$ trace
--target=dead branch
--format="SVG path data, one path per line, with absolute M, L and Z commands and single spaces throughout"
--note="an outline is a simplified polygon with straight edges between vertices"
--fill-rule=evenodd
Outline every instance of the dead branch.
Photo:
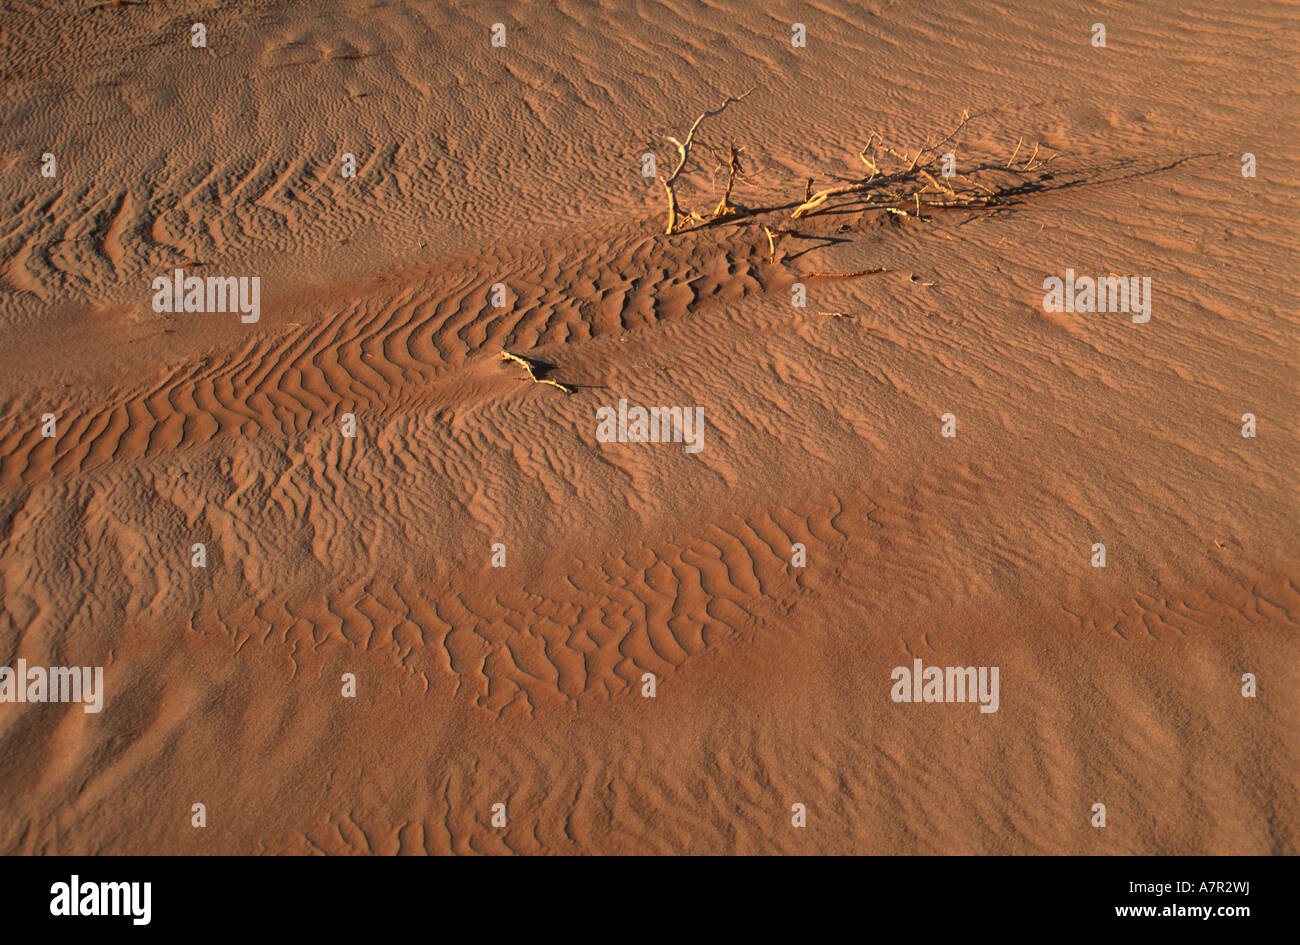
M 503 348 L 500 352 L 502 360 L 510 360 L 523 366 L 529 377 L 534 383 L 545 384 L 556 387 L 566 394 L 573 393 L 574 389 L 554 380 L 539 376 L 537 372 L 541 370 L 548 370 L 549 366 L 509 352 Z
M 802 201 L 795 203 L 789 217 L 794 220 L 820 214 L 881 212 L 929 224 L 931 210 L 998 211 L 1021 195 L 1041 188 L 1042 175 L 1030 176 L 1058 156 L 1040 157 L 1041 145 L 1036 142 L 1021 166 L 1016 163 L 1026 142 L 1022 135 L 1007 162 L 981 163 L 958 169 L 947 150 L 974 116 L 966 109 L 951 131 L 934 143 L 927 142 L 915 150 L 892 147 L 878 131 L 870 133 L 858 156 L 869 173 L 858 181 L 839 178 L 833 185 L 814 191 L 814 177 L 806 178 Z M 741 161 L 743 149 L 731 144 L 726 159 L 706 144 L 701 144 L 718 159 L 718 169 L 728 172 L 722 198 L 708 217 L 681 208 L 676 186 L 697 142 L 696 136 L 704 120 L 751 95 L 754 89 L 729 98 L 716 108 L 700 113 L 683 140 L 668 138 L 677 148 L 678 161 L 670 176 L 659 178 L 665 189 L 668 205 L 666 233 L 672 235 L 692 225 L 789 209 L 791 204 L 755 209 L 735 205 L 731 200 L 735 183 L 746 178 Z M 795 231 L 763 224 L 771 264 L 776 264 L 780 238 Z M 856 278 L 888 272 L 881 268 L 845 273 L 811 273 L 808 278 Z
M 1018 141 L 1016 147 L 1011 156 L 1008 160 L 1006 165 L 1007 169 L 1011 167 L 1023 143 L 1023 134 Z
M 997 169 L 990 165 L 982 165 L 961 172 L 949 167 L 946 175 L 941 165 L 945 150 L 972 118 L 967 110 L 953 129 L 935 144 L 926 144 L 914 152 L 897 149 L 887 144 L 878 132 L 871 133 L 858 156 L 869 173 L 861 180 L 843 183 L 809 194 L 806 186 L 804 199 L 791 213 L 792 220 L 841 208 L 850 208 L 862 211 L 880 210 L 925 221 L 924 208 L 972 209 L 999 204 L 999 191 L 978 179 L 979 174 Z M 1014 162 L 1023 143 L 1023 137 L 1005 167 L 1021 173 L 1041 167 L 1044 162 L 1037 159 L 1037 148 L 1023 167 L 1016 168 Z M 886 167 L 891 158 L 893 169 Z
M 725 165 L 728 175 L 725 190 L 721 200 L 711 215 L 710 219 L 725 219 L 737 215 L 740 211 L 730 203 L 731 195 L 735 180 L 741 173 L 741 167 L 739 153 L 733 143 L 730 147 L 729 158 Z
M 1022 173 L 1036 170 L 1044 166 L 1057 158 L 1060 154 L 1054 153 L 1048 157 L 1041 159 L 1038 158 L 1039 145 L 1036 141 L 1034 152 L 1026 163 L 1021 169 Z
M 675 189 L 675 185 L 689 157 L 695 134 L 704 119 L 721 113 L 729 104 L 740 101 L 753 92 L 753 88 L 738 96 L 729 97 L 717 108 L 703 112 L 696 118 L 683 142 L 672 136 L 666 138 L 676 146 L 679 158 L 676 168 L 668 178 L 660 177 L 661 182 L 665 188 L 668 200 L 668 218 L 666 232 L 669 236 L 678 231 L 679 205 Z
M 841 273 L 826 273 L 816 272 L 808 273 L 806 278 L 828 278 L 845 279 L 854 278 L 885 273 L 889 271 L 886 267 Z
M 942 148 L 954 140 L 967 123 L 973 119 L 968 110 L 965 110 L 959 122 L 956 126 L 942 141 L 931 147 L 924 148 L 920 154 L 938 154 Z

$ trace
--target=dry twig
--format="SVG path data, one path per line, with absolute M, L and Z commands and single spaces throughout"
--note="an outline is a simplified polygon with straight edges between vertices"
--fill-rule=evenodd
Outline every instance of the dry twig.
M 539 368 L 544 370 L 550 367 L 509 352 L 503 348 L 500 352 L 502 360 L 509 360 L 517 363 L 524 367 L 529 377 L 534 383 L 545 384 L 556 387 L 566 394 L 573 393 L 574 389 L 554 380 L 538 376 L 537 372 Z
M 728 97 L 718 108 L 706 111 L 699 115 L 691 127 L 684 141 L 671 136 L 667 139 L 676 146 L 679 157 L 677 166 L 668 178 L 660 177 L 661 182 L 665 188 L 668 200 L 668 217 L 666 233 L 670 235 L 678 231 L 679 207 L 675 187 L 678 178 L 687 162 L 696 132 L 704 119 L 721 113 L 729 104 L 740 101 L 753 92 L 752 88 L 739 96 Z M 692 214 L 695 219 L 699 219 L 696 215 Z
M 808 273 L 806 278 L 830 278 L 843 279 L 856 278 L 885 273 L 889 271 L 887 268 L 877 268 L 841 273 L 826 273 L 816 272 Z
M 723 197 L 711 215 L 710 219 L 723 219 L 738 215 L 739 211 L 730 201 L 732 191 L 735 180 L 742 173 L 739 154 L 733 142 L 730 146 L 729 160 L 724 165 L 728 173 L 727 181 Z
M 990 169 L 982 166 L 963 173 L 944 174 L 941 165 L 944 150 L 972 118 L 967 110 L 962 116 L 956 127 L 937 143 L 924 145 L 913 154 L 890 147 L 879 133 L 873 131 L 858 156 L 870 174 L 864 179 L 826 188 L 810 195 L 806 192 L 804 201 L 793 210 L 791 217 L 796 219 L 849 205 L 862 210 L 885 210 L 895 214 L 924 220 L 922 207 L 974 209 L 998 203 L 998 193 L 974 177 L 975 173 Z M 888 157 L 897 163 L 895 169 L 888 171 L 882 159 Z M 844 197 L 852 197 L 849 201 L 835 201 Z

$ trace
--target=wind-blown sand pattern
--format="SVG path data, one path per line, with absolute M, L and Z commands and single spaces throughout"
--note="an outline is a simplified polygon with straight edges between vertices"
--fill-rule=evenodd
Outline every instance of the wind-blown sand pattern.
M 0 14 L 5 96 L 0 133 L 0 664 L 104 666 L 104 711 L 73 704 L 0 704 L 0 849 L 7 853 L 1295 853 L 1300 763 L 1297 360 L 1296 9 L 1280 3 L 1094 6 L 1013 1 L 960 12 L 940 3 L 434 5 L 409 3 L 19 3 Z M 1040 171 L 1006 175 L 1003 206 L 907 215 L 847 208 L 790 220 L 805 192 L 863 176 L 859 153 L 874 130 L 899 149 L 939 141 L 970 111 L 954 150 L 962 164 L 1055 155 Z M 706 120 L 677 188 L 684 209 L 707 215 L 723 191 L 714 156 L 743 148 L 735 218 L 664 235 L 664 187 L 640 172 L 646 151 L 666 176 L 693 118 L 752 87 L 753 93 Z M 705 446 L 597 442 L 595 411 L 618 402 L 703 406 Z M 890 672 L 913 663 L 1000 667 L 1001 707 L 893 702 Z M 1153 316 L 1045 312 L 1043 281 L 1065 272 L 1150 276 Z M 151 280 L 186 273 L 261 277 L 261 316 L 153 311 Z M 525 358 L 572 392 L 535 382 L 503 350 Z M 207 48 L 190 46 L 192 23 L 206 24 Z

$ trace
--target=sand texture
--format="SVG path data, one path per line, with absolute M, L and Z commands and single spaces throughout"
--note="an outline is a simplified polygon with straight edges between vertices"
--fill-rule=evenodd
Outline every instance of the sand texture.
M 72 703 L 0 703 L 0 850 L 7 854 L 166 853 L 1295 854 L 1300 806 L 1300 496 L 1298 13 L 1291 3 L 866 2 L 222 2 L 14 3 L 0 12 L 0 665 L 103 667 L 103 711 Z M 850 193 L 792 220 L 806 193 L 861 182 L 869 136 L 904 154 L 941 142 L 969 114 L 948 150 L 993 199 L 940 207 L 942 185 L 888 207 Z M 1044 279 L 1076 274 L 1150 278 L 1151 317 L 1046 310 Z M 174 273 L 260 278 L 260 314 L 155 311 L 153 280 Z M 620 403 L 703 408 L 702 445 L 600 441 L 597 410 Z M 999 668 L 1000 704 L 894 702 L 891 671 L 923 665 Z M 701 123 L 675 187 L 683 218 L 668 236 L 664 185 L 695 117 L 753 89 Z M 729 216 L 707 219 L 722 198 L 731 143 L 739 154 Z

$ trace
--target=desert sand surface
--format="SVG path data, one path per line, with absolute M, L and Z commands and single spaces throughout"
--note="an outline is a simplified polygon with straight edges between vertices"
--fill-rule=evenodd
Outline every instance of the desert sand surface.
M 1286 3 L 595 2 L 534 3 L 312 2 L 15 3 L 0 13 L 0 353 L 0 665 L 103 667 L 102 711 L 74 703 L 0 703 L 0 850 L 8 854 L 782 853 L 941 854 L 1295 854 L 1300 774 L 1297 307 L 1297 8 Z M 906 155 L 961 126 L 949 149 L 961 167 L 995 163 L 996 205 L 892 212 L 848 201 L 792 221 L 806 193 L 860 179 L 871 133 Z M 1043 281 L 1067 271 L 1150 278 L 1150 321 L 1121 312 L 1048 312 Z M 703 445 L 599 441 L 597 410 L 619 403 L 703 408 Z M 260 278 L 260 314 L 155 311 L 153 281 L 174 273 Z M 891 672 L 915 664 L 999 668 L 999 704 L 894 701 Z M 676 187 L 682 210 L 707 217 L 724 190 L 717 159 L 741 148 L 734 217 L 666 228 L 665 177 L 695 117 L 753 89 L 702 124 Z M 539 385 L 502 348 L 550 368 Z

